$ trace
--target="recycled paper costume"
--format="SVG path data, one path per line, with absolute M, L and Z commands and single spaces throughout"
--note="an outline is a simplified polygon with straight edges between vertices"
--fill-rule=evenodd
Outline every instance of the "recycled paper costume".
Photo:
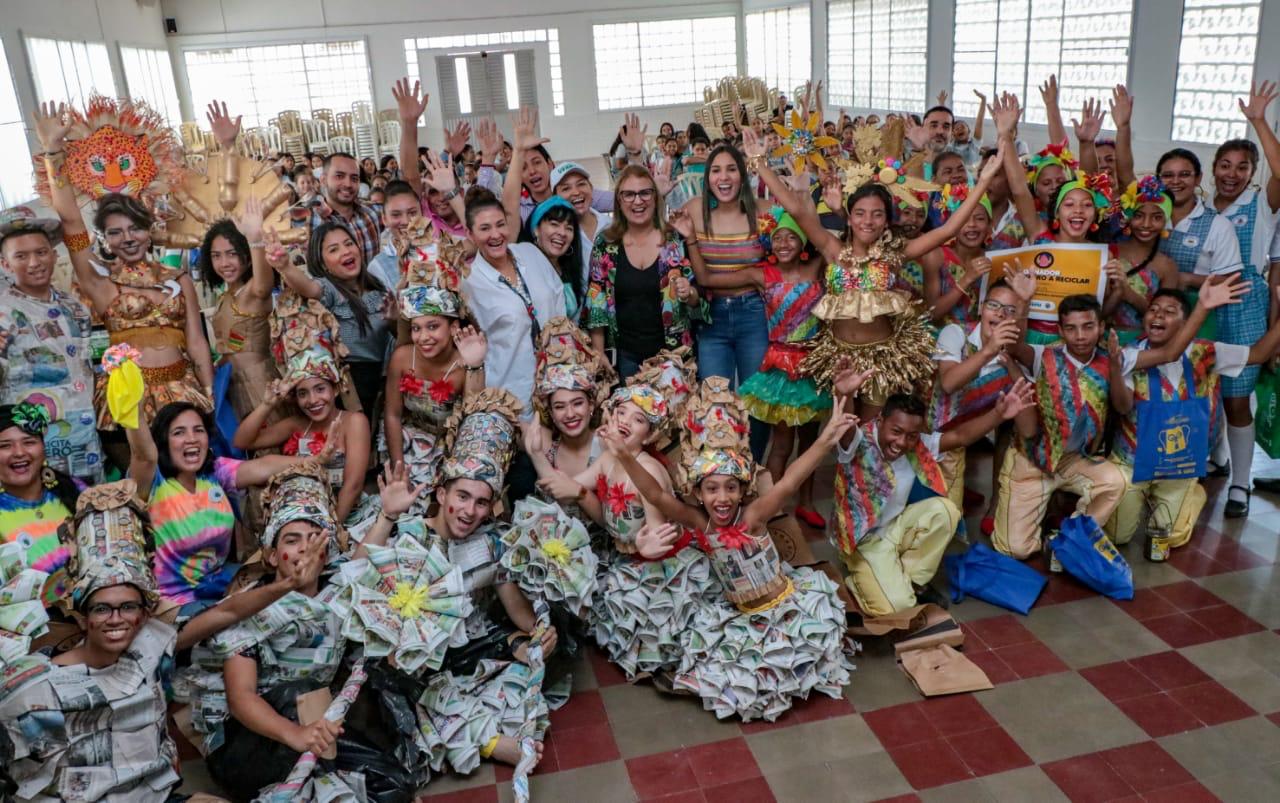
M 133 801 L 165 801 L 181 781 L 174 768 L 177 751 L 167 731 L 164 677 L 173 660 L 177 631 L 157 618 L 146 618 L 116 664 L 97 670 L 84 665 L 57 666 L 41 656 L 29 657 L 6 669 L 5 685 L 0 690 L 0 725 L 15 747 L 15 761 L 4 771 L 18 784 L 17 797 L 22 800 Z M 86 490 L 80 497 L 74 521 L 62 533 L 73 552 L 69 570 L 75 583 L 69 600 L 82 614 L 97 591 L 126 584 L 139 590 L 148 609 L 156 604 L 155 588 L 143 550 L 141 520 L 132 512 L 134 484 L 127 480 Z
M 724 591 L 714 602 L 699 605 L 681 638 L 683 654 L 673 684 L 701 696 L 705 708 L 723 719 L 737 713 L 745 721 L 760 717 L 772 721 L 791 707 L 793 698 L 806 699 L 813 690 L 839 699 L 852 667 L 843 651 L 845 616 L 835 585 L 825 574 L 805 568 L 793 569 L 782 564 L 770 535 L 746 532 L 742 524 L 695 533 L 694 544 L 708 556 Z M 704 479 L 713 475 L 734 476 L 750 494 L 756 470 L 747 441 L 747 414 L 723 377 L 707 378 L 687 404 L 678 477 L 682 494 L 689 498 Z
M 684 651 L 680 641 L 698 609 L 720 595 L 719 583 L 713 578 L 708 560 L 696 549 L 682 549 L 667 558 L 650 562 L 638 554 L 634 537 L 647 518 L 640 496 L 624 474 L 615 482 L 601 472 L 595 492 L 603 508 L 604 527 L 613 540 L 609 563 L 600 578 L 600 598 L 591 611 L 591 622 L 598 645 L 630 676 L 678 668 Z M 682 351 L 662 352 L 644 363 L 639 371 L 610 397 L 605 408 L 610 411 L 630 401 L 643 411 L 651 426 L 650 443 L 661 445 L 682 417 L 696 369 Z

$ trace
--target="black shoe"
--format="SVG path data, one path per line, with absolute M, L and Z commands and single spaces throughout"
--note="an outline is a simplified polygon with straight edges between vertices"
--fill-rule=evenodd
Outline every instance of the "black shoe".
M 930 585 L 925 585 L 916 589 L 916 600 L 918 604 L 935 604 L 944 609 L 949 609 L 950 601 L 947 596 Z
M 1253 489 L 1259 491 L 1280 494 L 1280 478 L 1255 478 L 1253 481 Z
M 1223 478 L 1229 476 L 1230 472 L 1230 468 L 1229 463 L 1225 464 L 1219 464 L 1209 459 L 1207 467 L 1206 477 L 1211 478 Z
M 1233 519 L 1247 517 L 1249 510 L 1249 504 L 1251 493 L 1249 489 L 1236 485 L 1230 485 L 1228 491 L 1228 499 L 1224 507 L 1224 518 Z M 1230 498 L 1230 492 L 1237 489 L 1241 490 L 1245 495 L 1245 500 L 1242 502 L 1234 500 Z

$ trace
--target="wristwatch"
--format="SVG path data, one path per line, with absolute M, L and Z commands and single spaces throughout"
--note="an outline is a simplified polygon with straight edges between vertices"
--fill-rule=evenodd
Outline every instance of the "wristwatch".
M 442 195 L 442 200 L 446 202 L 450 201 L 456 197 L 461 193 L 461 187 L 455 186 L 454 188 Z

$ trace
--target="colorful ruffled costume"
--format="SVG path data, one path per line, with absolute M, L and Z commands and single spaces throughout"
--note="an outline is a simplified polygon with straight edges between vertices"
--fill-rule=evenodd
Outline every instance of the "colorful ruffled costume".
M 805 699 L 815 690 L 839 700 L 853 668 L 845 649 L 845 613 L 834 583 L 823 573 L 806 568 L 791 568 L 782 563 L 769 534 L 756 535 L 737 524 L 707 533 L 694 533 L 694 542 L 708 556 L 724 591 L 712 604 L 700 606 L 681 638 L 683 654 L 673 685 L 700 695 L 705 708 L 723 719 L 736 714 L 746 721 L 761 717 L 771 722 L 791 707 L 793 698 Z M 704 479 L 714 475 L 735 476 L 751 494 L 756 470 L 745 440 L 747 414 L 723 377 L 705 379 L 688 406 L 677 479 L 682 492 L 690 498 Z

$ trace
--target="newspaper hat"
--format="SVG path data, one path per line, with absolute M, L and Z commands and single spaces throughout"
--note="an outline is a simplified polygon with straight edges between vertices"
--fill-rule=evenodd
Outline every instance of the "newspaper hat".
M 703 381 L 687 404 L 682 433 L 682 448 L 676 474 L 682 493 L 691 494 L 704 478 L 715 475 L 735 477 L 745 484 L 751 484 L 756 471 L 749 446 L 749 419 L 741 399 L 731 390 L 725 377 L 710 377 Z
M 153 609 L 158 601 L 155 581 L 146 552 L 148 517 L 136 495 L 137 485 L 131 478 L 92 487 L 79 494 L 74 517 L 59 528 L 59 539 L 70 549 L 67 570 L 72 583 L 70 600 L 74 610 L 82 610 L 94 593 L 105 588 L 126 584 L 134 586 L 142 593 L 146 605 Z
M 680 418 L 691 393 L 696 374 L 696 364 L 689 356 L 689 347 L 683 346 L 675 350 L 664 350 L 646 360 L 625 385 L 616 389 L 606 402 L 606 409 L 611 412 L 623 403 L 631 402 L 641 409 L 648 418 L 652 431 L 647 441 L 661 449 L 670 443 L 669 429 Z
M 588 336 L 576 325 L 565 316 L 557 316 L 541 329 L 535 374 L 534 405 L 545 423 L 549 421 L 547 411 L 551 395 L 559 390 L 580 391 L 588 395 L 598 407 L 617 378 L 613 368 L 594 348 Z
M 460 279 L 459 266 L 465 265 L 465 260 L 458 258 L 452 243 L 446 244 L 436 234 L 435 229 L 427 218 L 420 218 L 411 223 L 405 233 L 394 235 L 393 241 L 398 253 L 402 253 L 401 268 L 406 281 L 398 296 L 401 316 L 406 320 L 428 315 L 456 318 L 466 317 L 464 304 L 459 288 Z
M 316 460 L 306 460 L 274 475 L 268 482 L 263 493 L 263 502 L 267 523 L 260 536 L 260 546 L 273 548 L 282 529 L 290 523 L 301 520 L 309 521 L 321 528 L 331 545 L 336 543 L 338 527 L 333 497 L 325 470 Z
M 305 299 L 294 291 L 286 289 L 277 298 L 271 318 L 272 353 L 281 376 L 287 381 L 298 381 L 308 378 L 321 378 L 332 382 L 343 392 L 349 387 L 349 372 L 345 363 L 349 351 L 339 338 L 337 318 L 316 299 Z
M 34 232 L 40 232 L 45 234 L 55 246 L 62 241 L 62 225 L 60 220 L 56 218 L 39 218 L 29 206 L 19 205 L 6 210 L 0 211 L 0 242 L 12 235 Z
M 522 406 L 518 399 L 508 391 L 498 388 L 487 388 L 482 391 L 466 398 L 453 414 L 447 424 L 446 446 L 448 453 L 441 470 L 441 484 L 458 479 L 468 479 L 486 482 L 493 490 L 496 498 L 502 491 L 508 466 L 514 452 L 517 424 Z

